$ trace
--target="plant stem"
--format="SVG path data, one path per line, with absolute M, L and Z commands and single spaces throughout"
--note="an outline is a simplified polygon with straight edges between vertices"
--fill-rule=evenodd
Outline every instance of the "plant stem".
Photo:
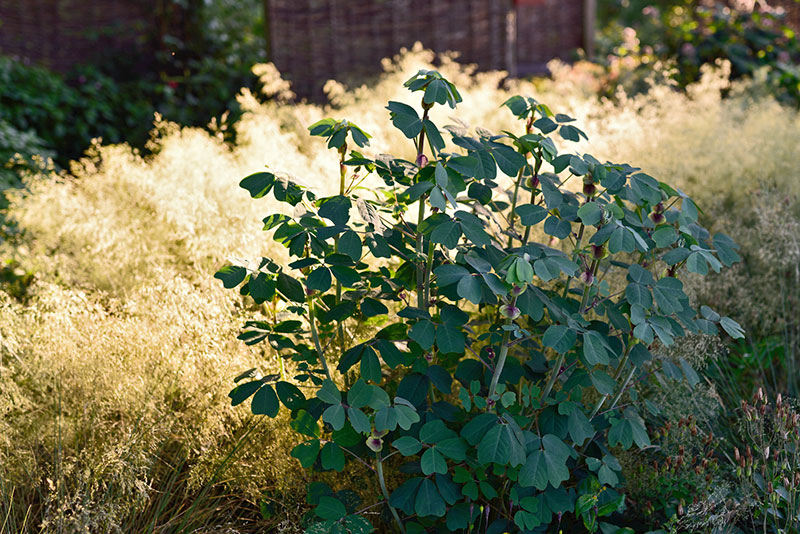
M 434 254 L 434 244 L 429 242 L 427 260 L 424 275 L 424 302 L 426 309 L 430 301 L 430 279 L 432 270 Z
M 591 288 L 594 283 L 594 278 L 597 268 L 599 261 L 595 259 L 592 263 L 590 268 L 590 272 L 592 280 L 592 284 L 586 284 L 584 290 L 579 311 L 580 315 L 581 314 L 585 313 Z
M 307 303 L 309 310 L 309 322 L 313 341 L 325 373 L 329 380 L 333 381 L 328 365 L 323 352 L 316 326 L 315 309 L 312 297 L 310 295 L 307 299 Z
M 518 198 L 518 193 L 523 177 L 523 172 L 526 165 L 519 169 L 512 198 L 511 209 L 509 215 L 508 222 L 510 235 L 509 235 L 507 247 L 512 247 L 514 228 L 514 222 L 516 215 L 516 206 Z
M 582 222 L 580 225 L 575 248 L 572 255 L 572 261 L 575 262 L 579 253 L 582 243 L 585 227 Z M 563 293 L 562 298 L 566 298 L 568 294 L 569 288 L 573 277 L 569 276 L 566 281 L 565 288 Z
M 344 163 L 346 154 L 347 145 L 345 142 L 339 150 L 340 160 L 339 164 L 340 170 L 340 190 L 339 194 L 344 197 L 345 193 L 346 167 Z M 340 349 L 344 353 L 344 334 L 342 321 L 337 321 L 337 331 Z M 335 290 L 336 291 L 335 304 L 337 305 L 341 302 L 342 288 L 341 283 L 337 278 Z M 339 237 L 337 234 L 334 239 L 334 252 L 338 254 L 339 241 Z
M 489 392 L 489 398 L 491 398 L 494 394 L 507 357 L 509 346 L 510 331 L 506 330 L 503 335 L 501 347 L 500 351 L 490 385 Z M 517 297 L 513 297 L 509 306 L 514 307 L 516 303 Z M 510 326 L 514 321 L 510 318 L 506 320 L 506 326 Z
M 489 391 L 489 398 L 491 398 L 494 394 L 507 357 L 508 349 L 509 348 L 508 343 L 510 336 L 510 331 L 505 331 L 503 336 L 501 348 L 493 375 L 491 381 Z M 510 326 L 511 320 L 509 320 L 505 323 Z
M 416 282 L 417 290 L 417 307 L 420 309 L 427 309 L 424 292 L 424 280 L 426 264 L 418 258 L 421 258 L 423 247 L 423 235 L 419 230 L 425 215 L 425 198 L 424 196 L 419 199 L 418 221 L 417 226 L 416 244 L 415 248 L 417 257 L 417 278 Z
M 542 152 L 540 148 L 536 156 L 536 163 L 534 169 L 532 180 L 531 189 L 530 203 L 534 205 L 536 193 L 536 183 L 538 180 L 538 176 L 542 163 Z M 528 241 L 530 234 L 531 226 L 526 227 L 526 228 L 522 243 L 524 246 Z
M 415 248 L 417 257 L 416 279 L 417 299 L 417 307 L 421 309 L 427 309 L 424 291 L 425 263 L 420 260 L 423 248 L 423 234 L 418 230 L 425 216 L 425 202 L 426 196 L 422 195 L 419 200 L 416 242 Z M 424 128 L 420 131 L 417 147 L 417 151 L 416 164 L 421 168 L 421 159 L 424 153 L 424 146 L 425 132 Z M 428 112 L 430 107 L 423 103 L 423 123 L 428 117 Z
M 559 354 L 556 364 L 553 369 L 548 379 L 548 381 L 542 393 L 541 401 L 543 402 L 548 397 L 554 386 L 555 382 L 560 374 L 561 366 L 562 368 L 565 358 L 565 354 Z
M 380 456 L 380 452 L 376 452 L 376 470 L 380 486 L 387 505 L 393 516 L 399 528 L 401 533 L 406 533 L 402 522 L 396 510 L 389 502 L 389 492 L 388 492 L 383 471 L 382 462 Z

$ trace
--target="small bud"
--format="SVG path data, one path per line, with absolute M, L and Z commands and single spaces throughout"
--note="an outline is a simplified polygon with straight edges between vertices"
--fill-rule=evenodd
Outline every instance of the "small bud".
M 417 166 L 421 168 L 426 166 L 428 164 L 428 160 L 427 156 L 424 155 L 426 154 L 419 154 L 416 161 L 417 165 Z
M 520 309 L 510 304 L 507 304 L 500 307 L 500 314 L 505 318 L 513 320 L 519 317 L 521 313 Z
M 597 187 L 594 184 L 590 183 L 585 183 L 583 186 L 583 192 L 588 198 L 592 198 L 596 195 L 597 191 Z
M 374 436 L 370 436 L 366 441 L 366 446 L 374 452 L 381 452 L 383 445 L 383 440 Z
M 379 439 L 380 439 L 387 435 L 388 434 L 388 430 L 384 430 L 380 431 L 373 430 L 372 435 L 372 437 Z
M 660 213 L 650 212 L 649 217 L 653 223 L 657 225 L 663 223 L 665 220 L 665 216 Z
M 527 286 L 519 286 L 515 285 L 512 287 L 511 294 L 512 296 L 516 297 L 520 295 L 525 292 Z
M 534 189 L 538 186 L 540 182 L 538 178 L 536 177 L 528 177 L 526 180 L 526 186 L 530 189 Z
M 493 348 L 492 347 L 488 347 L 486 350 L 488 358 L 492 360 L 495 356 L 495 352 Z
M 491 409 L 492 408 L 495 406 L 495 400 L 490 398 L 488 399 L 487 400 L 487 407 Z
M 736 461 L 738 462 L 740 459 L 740 452 L 738 448 L 739 447 L 735 447 L 734 452 L 734 456 Z
M 592 285 L 594 281 L 594 276 L 591 270 L 585 270 L 580 274 L 579 279 L 586 285 Z
M 591 244 L 591 252 L 593 259 L 598 260 L 605 259 L 608 255 L 608 248 L 604 245 L 597 245 Z

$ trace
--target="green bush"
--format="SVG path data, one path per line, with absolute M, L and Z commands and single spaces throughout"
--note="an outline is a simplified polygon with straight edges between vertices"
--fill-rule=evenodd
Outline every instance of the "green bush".
M 273 257 L 222 268 L 215 277 L 274 311 L 249 321 L 239 338 L 250 345 L 266 342 L 296 372 L 264 376 L 255 368 L 241 374 L 229 396 L 234 406 L 250 400 L 253 413 L 276 417 L 282 404 L 290 411 L 291 427 L 305 439 L 291 453 L 307 470 L 341 472 L 352 461 L 372 471 L 384 498 L 367 504 L 353 491 L 315 481 L 309 486 L 308 501 L 316 507 L 306 517 L 307 533 L 373 531 L 368 512 L 380 505 L 380 522 L 393 522 L 403 532 L 443 531 L 538 532 L 550 529 L 631 532 L 618 514 L 626 508 L 618 451 L 652 446 L 634 384 L 652 374 L 653 344 L 670 345 L 688 332 L 743 336 L 737 323 L 706 308 L 694 310 L 677 275 L 684 270 L 702 275 L 739 261 L 735 244 L 723 234 L 711 235 L 697 223 L 698 207 L 684 194 L 626 164 L 602 163 L 589 155 L 560 154 L 551 132 L 572 143 L 586 137 L 567 115 L 554 113 L 533 99 L 514 96 L 504 104 L 524 125 L 524 132 L 495 135 L 481 128 L 447 127 L 455 151 L 451 151 L 428 112 L 437 104 L 455 108 L 462 96 L 439 72 L 421 70 L 404 84 L 411 92 L 421 92 L 422 116 L 410 105 L 389 101 L 391 123 L 415 146 L 414 162 L 387 155 L 372 160 L 361 153 L 371 137 L 349 120 L 322 119 L 309 128 L 338 153 L 339 194 L 321 198 L 290 176 L 264 171 L 247 176 L 240 184 L 254 199 L 272 195 L 287 211 L 266 216 L 263 227 L 287 248 L 291 261 L 278 263 Z M 373 172 L 383 180 L 384 188 L 368 189 L 359 186 Z
M 633 70 L 628 76 L 630 87 L 641 89 L 643 80 L 651 73 L 653 62 L 663 62 L 673 67 L 670 76 L 682 88 L 698 80 L 703 66 L 723 60 L 731 61 L 733 78 L 752 76 L 763 70 L 766 74 L 766 84 L 781 100 L 800 106 L 800 46 L 794 31 L 784 26 L 781 17 L 768 10 L 731 8 L 724 2 L 711 2 L 712 6 L 693 0 L 668 0 L 659 2 L 632 2 L 625 8 L 607 8 L 600 14 L 605 16 L 605 24 L 600 39 L 601 59 L 612 71 Z

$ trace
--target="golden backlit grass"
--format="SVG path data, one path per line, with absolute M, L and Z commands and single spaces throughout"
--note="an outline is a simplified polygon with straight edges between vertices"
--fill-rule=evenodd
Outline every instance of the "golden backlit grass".
M 239 531 L 255 529 L 259 500 L 267 491 L 285 517 L 298 518 L 307 474 L 287 454 L 296 441 L 282 420 L 264 422 L 240 440 L 256 422 L 245 407 L 231 408 L 226 397 L 236 373 L 258 364 L 267 372 L 279 372 L 276 358 L 262 347 L 246 347 L 234 338 L 243 320 L 259 311 L 222 287 L 212 275 L 228 259 L 284 255 L 261 230 L 261 219 L 278 207 L 266 199 L 254 201 L 237 184 L 242 177 L 265 166 L 291 173 L 323 193 L 331 193 L 336 183 L 336 155 L 306 135 L 306 126 L 325 116 L 351 119 L 374 136 L 368 154 L 390 153 L 411 158 L 412 144 L 390 125 L 385 105 L 389 99 L 419 104 L 401 85 L 410 73 L 434 60 L 429 52 L 416 50 L 386 63 L 387 73 L 368 86 L 349 89 L 332 82 L 327 86 L 333 107 L 287 103 L 287 89 L 268 66 L 260 70 L 275 99 L 264 105 L 246 91 L 239 99 L 246 111 L 237 128 L 237 145 L 232 148 L 205 131 L 157 121 L 150 157 L 143 158 L 126 146 L 93 146 L 69 175 L 29 177 L 27 190 L 13 199 L 8 215 L 20 234 L 3 252 L 37 274 L 25 302 L 5 297 L 0 304 L 0 522 L 1 532 L 174 532 L 191 516 L 191 529 L 228 522 Z M 531 94 L 557 111 L 575 115 L 591 142 L 569 147 L 605 159 L 628 162 L 699 197 L 710 215 L 747 203 L 746 191 L 768 181 L 783 194 L 797 193 L 800 175 L 796 150 L 800 143 L 800 117 L 769 98 L 749 95 L 747 86 L 732 87 L 728 100 L 719 95 L 728 86 L 724 69 L 710 73 L 685 95 L 659 85 L 645 95 L 608 102 L 594 99 L 585 69 L 554 65 L 554 81 L 502 83 L 503 73 L 477 74 L 445 57 L 439 69 L 458 86 L 465 100 L 456 111 L 436 109 L 432 119 L 441 126 L 455 123 L 454 116 L 473 127 L 520 132 L 520 126 L 500 104 L 514 93 Z M 736 217 L 726 217 L 719 222 L 736 238 Z M 224 459 L 241 442 L 232 460 Z

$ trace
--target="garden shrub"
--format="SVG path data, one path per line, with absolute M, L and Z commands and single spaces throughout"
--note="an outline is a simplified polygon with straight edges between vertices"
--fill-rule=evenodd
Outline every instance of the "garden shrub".
M 612 78 L 625 74 L 621 81 L 626 81 L 628 89 L 641 90 L 655 63 L 662 62 L 674 66 L 669 75 L 681 88 L 699 80 L 703 66 L 722 60 L 731 61 L 733 78 L 752 76 L 762 69 L 766 72 L 766 85 L 779 98 L 796 106 L 800 104 L 800 69 L 796 66 L 800 56 L 800 46 L 794 31 L 783 25 L 783 18 L 772 8 L 759 5 L 747 7 L 736 2 L 685 0 L 668 0 L 655 2 L 628 2 L 625 8 L 608 6 L 600 12 L 605 24 L 600 37 L 601 62 L 605 64 Z
M 422 69 L 403 85 L 420 96 L 422 113 L 405 103 L 389 101 L 390 120 L 414 148 L 412 158 L 364 155 L 371 136 L 348 120 L 322 119 L 309 127 L 310 135 L 322 137 L 337 155 L 338 194 L 320 197 L 294 177 L 267 170 L 246 176 L 239 184 L 255 199 L 271 196 L 285 207 L 264 217 L 264 229 L 288 250 L 289 261 L 268 257 L 223 267 L 215 276 L 259 304 L 282 305 L 284 310 L 248 320 L 239 338 L 250 346 L 265 342 L 296 371 L 265 376 L 256 368 L 242 373 L 230 395 L 233 406 L 249 401 L 253 413 L 275 417 L 285 405 L 294 430 L 304 438 L 291 452 L 307 470 L 340 472 L 353 461 L 373 472 L 384 496 L 378 503 L 363 503 L 353 491 L 315 481 L 309 486 L 307 532 L 370 532 L 377 520 L 406 532 L 440 531 L 535 532 L 551 528 L 630 533 L 616 514 L 625 509 L 621 468 L 614 451 L 652 445 L 634 386 L 649 364 L 655 342 L 668 346 L 688 332 L 743 337 L 740 325 L 706 307 L 694 310 L 677 275 L 684 270 L 703 275 L 739 261 L 735 243 L 723 234 L 712 235 L 698 224 L 699 208 L 686 194 L 632 167 L 559 151 L 551 134 L 575 143 L 586 137 L 570 117 L 529 98 L 514 95 L 503 104 L 524 126 L 500 135 L 462 125 L 445 127 L 450 144 L 428 114 L 438 104 L 455 108 L 463 100 L 455 86 L 437 72 Z M 383 181 L 382 187 L 362 187 L 372 173 Z M 377 504 L 381 518 L 366 519 Z M 687 363 L 685 376 L 697 376 Z

